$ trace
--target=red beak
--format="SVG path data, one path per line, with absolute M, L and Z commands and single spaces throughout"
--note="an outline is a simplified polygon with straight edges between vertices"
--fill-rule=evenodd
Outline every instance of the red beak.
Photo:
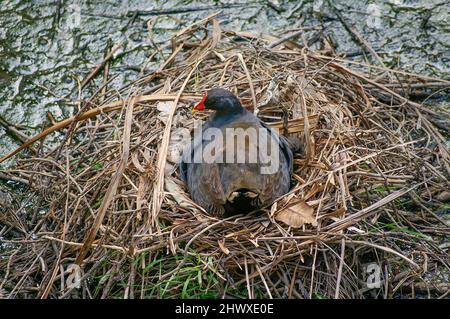
M 204 103 L 206 99 L 207 95 L 207 93 L 204 93 L 203 96 L 202 100 L 192 109 L 192 113 L 194 113 L 198 111 L 205 110 L 205 106 Z

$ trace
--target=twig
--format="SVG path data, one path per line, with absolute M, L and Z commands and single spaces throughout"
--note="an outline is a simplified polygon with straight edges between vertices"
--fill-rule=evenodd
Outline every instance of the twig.
M 305 30 L 301 29 L 293 33 L 281 38 L 278 40 L 269 44 L 269 45 L 266 47 L 270 49 L 275 47 L 285 42 L 297 37 L 301 35 L 304 31 Z
M 72 117 L 61 121 L 28 140 L 28 141 L 12 152 L 0 158 L 0 163 L 13 156 L 34 143 L 39 140 L 44 138 L 51 133 L 67 127 L 72 123 L 82 121 L 96 116 L 102 114 L 110 112 L 121 109 L 127 101 L 118 101 L 99 107 L 90 110 L 77 116 Z M 168 94 L 166 95 L 160 95 L 156 94 L 154 95 L 146 95 L 140 96 L 136 98 L 136 103 L 141 102 L 156 101 L 160 100 L 165 101 L 175 100 L 177 96 Z M 200 97 L 200 95 L 188 95 L 181 96 L 180 99 L 192 99 Z
M 255 7 L 251 5 L 247 4 L 230 4 L 210 6 L 204 6 L 192 7 L 182 8 L 166 9 L 142 10 L 135 11 L 131 11 L 126 15 L 131 16 L 137 14 L 141 16 L 154 16 L 163 15 L 176 14 L 190 12 L 196 12 L 210 10 L 226 9 L 244 7 L 248 8 L 249 7 Z
M 0 115 L 0 124 L 6 131 L 11 137 L 18 141 L 22 143 L 24 143 L 30 138 L 18 130 L 12 125 L 8 122 Z
M 82 80 L 80 86 L 82 90 L 99 72 L 114 55 L 114 54 L 117 50 L 123 46 L 123 42 L 121 42 L 113 47 L 106 56 L 89 74 Z
M 117 188 L 123 175 L 126 165 L 128 161 L 130 145 L 130 138 L 134 106 L 137 101 L 133 96 L 128 104 L 125 117 L 125 123 L 122 141 L 122 153 L 120 161 L 110 183 L 92 226 L 77 257 L 75 262 L 79 265 L 83 264 L 84 259 L 90 248 L 95 238 L 105 216 L 107 208 L 108 208 L 117 190 Z
M 344 18 L 339 11 L 330 0 L 327 0 L 328 4 L 332 7 L 335 13 L 338 17 L 341 22 L 347 30 L 353 37 L 356 41 L 364 46 L 377 60 L 383 67 L 386 67 L 380 56 L 373 49 L 371 45 L 360 35 L 358 31 L 351 27 L 350 25 Z

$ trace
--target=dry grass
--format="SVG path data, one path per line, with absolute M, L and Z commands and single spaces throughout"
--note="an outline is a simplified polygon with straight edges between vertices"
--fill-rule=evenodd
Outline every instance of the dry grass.
M 440 88 L 450 86 L 450 82 L 376 67 L 355 64 L 324 52 L 313 52 L 289 40 L 248 32 L 223 32 L 212 15 L 179 32 L 171 43 L 173 51 L 159 69 L 120 89 L 99 90 L 89 101 L 82 101 L 79 113 L 70 119 L 57 123 L 31 141 L 37 141 L 57 130 L 65 130 L 65 139 L 52 151 L 23 157 L 12 167 L 2 171 L 3 175 L 22 184 L 28 198 L 23 202 L 18 194 L 0 211 L 0 236 L 3 240 L 0 256 L 0 295 L 4 297 L 81 298 L 210 297 L 334 298 L 444 296 L 449 292 L 448 216 L 449 156 L 446 140 L 448 132 L 438 129 L 435 124 L 443 115 L 407 99 L 404 95 L 416 84 L 437 83 Z M 190 200 L 179 179 L 175 158 L 179 147 L 171 138 L 179 129 L 194 127 L 190 109 L 202 92 L 216 86 L 223 86 L 237 93 L 245 105 L 267 123 L 301 137 L 306 151 L 296 157 L 292 191 L 263 212 L 220 220 L 210 217 Z M 314 208 L 317 224 L 294 229 L 274 219 L 280 209 L 302 199 Z M 365 264 L 379 264 L 382 283 L 379 289 L 367 290 Z M 67 288 L 68 268 L 73 263 L 80 265 L 84 272 L 81 289 Z

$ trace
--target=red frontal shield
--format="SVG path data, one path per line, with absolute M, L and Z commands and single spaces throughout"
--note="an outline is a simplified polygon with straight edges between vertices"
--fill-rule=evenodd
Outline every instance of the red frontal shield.
M 204 110 L 205 108 L 204 102 L 205 102 L 207 95 L 207 93 L 204 93 L 203 96 L 202 100 L 195 106 L 192 110 L 193 113 L 199 111 Z

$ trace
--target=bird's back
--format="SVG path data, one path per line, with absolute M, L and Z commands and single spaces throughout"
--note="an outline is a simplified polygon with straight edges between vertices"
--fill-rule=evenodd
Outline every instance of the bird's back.
M 213 129 L 216 134 L 220 132 L 220 136 L 213 139 L 205 139 L 205 135 L 193 143 L 193 150 L 199 151 L 201 144 L 204 157 L 209 155 L 209 163 L 181 163 L 182 174 L 195 201 L 205 203 L 212 200 L 215 205 L 224 205 L 234 192 L 245 190 L 258 194 L 260 205 L 268 204 L 289 190 L 293 158 L 292 153 L 284 137 L 280 136 L 251 113 L 245 110 L 242 115 L 223 118 L 213 116 L 206 121 L 203 128 L 204 134 L 209 129 Z

